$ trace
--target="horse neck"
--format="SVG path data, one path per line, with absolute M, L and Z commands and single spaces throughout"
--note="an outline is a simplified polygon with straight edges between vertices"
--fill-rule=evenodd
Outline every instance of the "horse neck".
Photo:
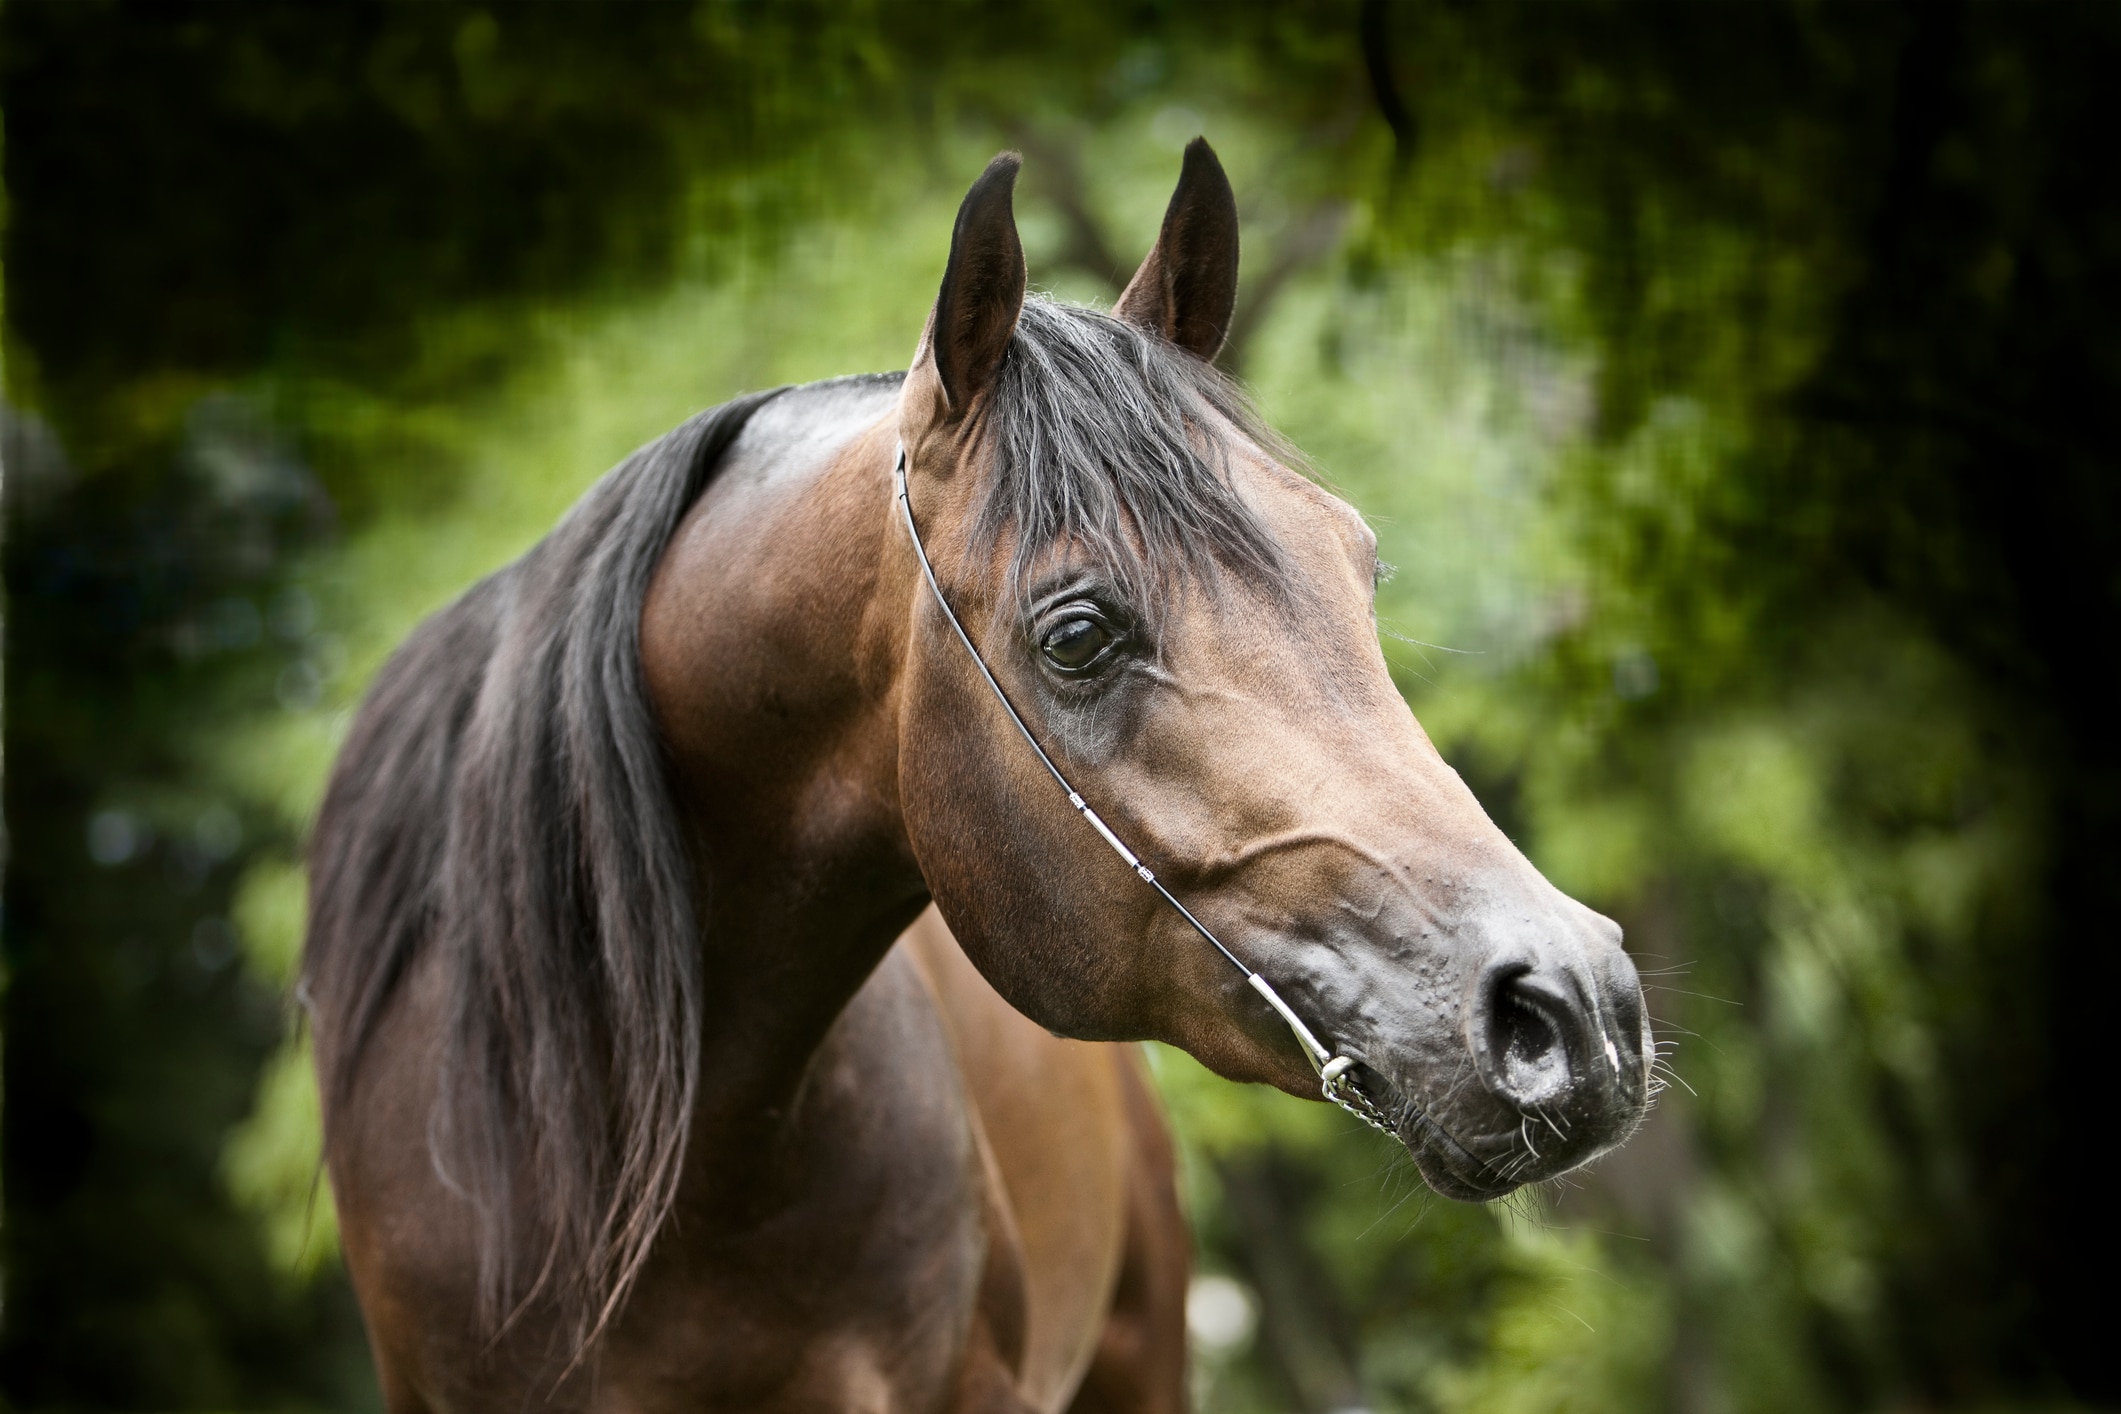
M 844 1006 L 928 897 L 898 812 L 896 695 L 912 586 L 890 542 L 891 394 L 817 404 L 798 391 L 773 404 L 747 430 L 666 550 L 643 607 L 643 672 L 666 742 L 699 879 L 707 998 L 704 1104 L 773 1112 Z

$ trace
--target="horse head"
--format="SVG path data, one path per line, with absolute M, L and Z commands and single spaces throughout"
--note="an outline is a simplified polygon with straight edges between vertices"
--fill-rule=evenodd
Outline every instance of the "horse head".
M 1069 783 L 1165 886 L 1306 1022 L 1442 1193 L 1480 1200 L 1559 1173 L 1623 1140 L 1644 1113 L 1652 1051 L 1640 983 L 1614 923 L 1556 890 L 1498 828 L 1426 735 L 1391 681 L 1375 627 L 1376 540 L 1358 513 L 1313 482 L 1212 364 L 1235 308 L 1239 227 L 1229 183 L 1205 142 L 1193 142 L 1155 246 L 1109 316 L 1031 298 L 1011 204 L 1017 158 L 997 157 L 963 199 L 940 291 L 898 404 L 908 499 L 940 590 L 995 679 L 990 687 L 933 596 L 916 592 L 897 692 L 899 790 L 908 837 L 937 904 L 972 961 L 1015 1007 L 1059 1034 L 1095 1039 L 1153 1038 L 1182 1048 L 1222 1075 L 1315 1097 L 1319 1081 L 1265 997 L 1091 829 L 1010 719 L 1008 703 Z M 920 576 L 913 539 L 905 536 L 898 568 Z

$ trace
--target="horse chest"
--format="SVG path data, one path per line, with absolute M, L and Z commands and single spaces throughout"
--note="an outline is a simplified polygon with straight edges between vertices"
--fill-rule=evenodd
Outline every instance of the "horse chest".
M 744 1145 L 718 1150 L 715 1133 L 698 1134 L 704 1160 L 679 1204 L 674 1224 L 601 1363 L 605 1382 L 668 1396 L 625 1408 L 810 1409 L 935 1409 L 946 1403 L 974 1318 L 989 1250 L 980 1167 L 954 1057 L 911 970 L 894 955 L 851 1002 L 814 1058 L 787 1133 L 769 1151 Z

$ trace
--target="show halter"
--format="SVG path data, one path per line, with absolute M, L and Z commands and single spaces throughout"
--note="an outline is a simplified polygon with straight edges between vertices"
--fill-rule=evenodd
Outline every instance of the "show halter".
M 1330 1051 L 1260 973 L 1248 966 L 1206 926 L 1154 875 L 1072 786 L 1027 725 L 977 649 L 941 588 L 916 525 L 907 488 L 907 454 L 902 444 L 897 447 L 894 465 L 895 491 L 915 553 L 938 606 L 1004 710 L 1072 806 L 1126 865 L 1243 975 L 1251 986 L 1289 1027 L 1319 1079 L 1323 1096 L 1380 1132 L 1398 1137 L 1386 1117 L 1355 1083 L 1351 1073 L 1358 1062 Z

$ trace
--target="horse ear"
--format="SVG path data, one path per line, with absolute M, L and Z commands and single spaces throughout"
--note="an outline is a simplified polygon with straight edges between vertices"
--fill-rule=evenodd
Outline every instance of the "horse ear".
M 972 399 L 990 383 L 1000 365 L 1020 315 L 1026 288 L 1026 268 L 1012 209 L 1013 186 L 1022 161 L 1019 153 L 1005 152 L 995 157 L 967 192 L 957 214 L 948 261 L 930 323 L 927 347 L 952 417 L 962 416 Z
M 1195 138 L 1185 149 L 1181 175 L 1165 215 L 1157 243 L 1118 300 L 1114 312 L 1119 317 L 1158 334 L 1205 360 L 1213 360 L 1228 336 L 1237 290 L 1239 247 L 1238 220 L 1233 191 L 1219 161 L 1204 138 Z

